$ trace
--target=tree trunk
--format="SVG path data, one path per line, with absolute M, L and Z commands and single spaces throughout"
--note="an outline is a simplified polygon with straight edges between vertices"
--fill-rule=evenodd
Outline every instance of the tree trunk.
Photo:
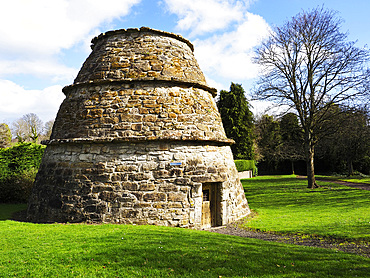
M 308 135 L 305 140 L 305 152 L 306 158 L 307 174 L 308 188 L 314 189 L 315 188 L 319 187 L 316 182 L 315 178 L 314 163 L 314 145 L 310 137 Z
M 353 176 L 354 174 L 352 159 L 347 159 L 348 172 L 348 176 Z
M 291 160 L 291 163 L 292 175 L 296 174 L 295 173 L 294 166 L 294 162 L 295 161 Z

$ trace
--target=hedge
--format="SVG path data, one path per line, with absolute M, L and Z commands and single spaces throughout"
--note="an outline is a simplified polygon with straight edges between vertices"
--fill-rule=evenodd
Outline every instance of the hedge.
M 252 170 L 253 171 L 253 175 L 256 176 L 258 173 L 258 169 L 256 165 L 255 160 L 234 160 L 236 167 L 239 173 L 240 172 Z
M 0 202 L 27 202 L 33 185 L 36 174 L 40 165 L 42 156 L 44 152 L 45 146 L 33 143 L 22 143 L 6 149 L 0 149 Z

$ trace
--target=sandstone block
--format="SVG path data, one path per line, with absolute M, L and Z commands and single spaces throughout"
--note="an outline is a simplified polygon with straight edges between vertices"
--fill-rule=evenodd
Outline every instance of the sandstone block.
M 116 172 L 136 172 L 138 170 L 138 166 L 136 165 L 118 165 L 115 169 Z
M 180 178 L 176 178 L 174 182 L 176 183 L 174 184 L 183 185 L 190 185 L 191 181 L 191 179 L 189 178 L 184 178 L 178 177 Z
M 159 191 L 166 192 L 175 192 L 179 191 L 179 186 L 171 183 L 160 183 L 159 186 Z
M 156 189 L 156 187 L 154 183 L 144 183 L 140 184 L 140 190 L 143 191 L 152 191 Z
M 145 208 L 152 207 L 153 203 L 149 202 L 150 203 L 141 202 L 139 203 L 134 204 L 134 208 Z
M 113 188 L 109 186 L 101 185 L 96 185 L 92 187 L 92 193 L 97 193 L 105 191 L 113 191 Z
M 119 197 L 120 197 L 119 194 L 112 191 L 104 191 L 99 193 L 99 199 L 100 199 L 107 202 L 112 202 Z
M 185 194 L 181 192 L 174 193 L 170 192 L 169 194 L 168 192 L 167 201 L 170 202 L 185 202 L 186 200 L 186 194 Z
M 120 216 L 123 218 L 136 218 L 138 216 L 139 212 L 137 210 L 131 209 L 125 209 L 120 212 Z
M 183 208 L 182 203 L 178 202 L 174 203 L 169 203 L 168 207 L 171 208 L 182 208 L 182 206 Z
M 166 201 L 166 195 L 165 193 L 157 192 L 153 192 L 151 193 L 145 193 L 143 196 L 143 200 L 147 202 L 149 201 L 156 202 Z
M 130 174 L 129 176 L 129 180 L 134 180 L 138 181 L 145 180 L 150 180 L 152 177 L 153 176 L 149 173 L 137 173 L 135 174 Z
M 131 127 L 132 130 L 137 131 L 141 131 L 143 126 L 142 124 L 132 124 Z
M 155 179 L 169 177 L 169 172 L 166 170 L 156 170 L 158 171 L 153 171 L 153 176 Z
M 152 207 L 155 208 L 160 209 L 164 209 L 168 207 L 168 204 L 166 203 L 154 203 Z
M 137 183 L 133 182 L 126 181 L 121 183 L 123 184 L 121 185 L 123 190 L 133 191 L 137 191 L 139 187 Z
M 172 168 L 174 169 L 170 169 L 169 174 L 170 176 L 175 177 L 179 177 L 183 176 L 183 170 L 178 168 Z

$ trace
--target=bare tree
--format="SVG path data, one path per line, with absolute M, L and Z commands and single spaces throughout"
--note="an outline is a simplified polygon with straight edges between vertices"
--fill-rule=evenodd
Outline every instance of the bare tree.
M 36 143 L 38 140 L 43 130 L 43 123 L 41 119 L 35 114 L 34 113 L 31 113 L 24 115 L 19 119 L 14 122 L 13 123 L 13 134 L 15 135 L 19 142 L 23 142 L 28 140 L 29 139 Z
M 268 39 L 256 51 L 256 62 L 263 67 L 262 75 L 256 86 L 256 96 L 260 99 L 269 99 L 281 104 L 289 105 L 297 114 L 304 132 L 305 155 L 307 166 L 308 187 L 313 188 L 317 186 L 315 179 L 314 164 L 314 153 L 315 145 L 323 134 L 321 128 L 322 122 L 326 120 L 327 112 L 335 104 L 348 105 L 353 105 L 357 102 L 369 102 L 369 90 L 368 86 L 370 71 L 368 67 L 369 57 L 368 50 L 355 47 L 355 43 L 347 40 L 347 34 L 340 32 L 341 20 L 335 12 L 321 8 L 317 8 L 307 12 L 303 11 L 280 27 L 275 28 Z
M 25 142 L 29 137 L 27 126 L 25 122 L 25 121 L 21 118 L 12 123 L 12 130 L 13 136 L 17 139 L 19 143 Z
M 54 120 L 50 120 L 46 122 L 44 126 L 43 140 L 49 140 L 51 136 L 52 132 L 52 129 L 54 124 Z
M 26 124 L 28 129 L 28 133 L 31 140 L 36 143 L 38 140 L 43 130 L 43 126 L 44 126 L 42 121 L 37 115 L 33 113 L 31 113 L 24 115 L 22 118 Z

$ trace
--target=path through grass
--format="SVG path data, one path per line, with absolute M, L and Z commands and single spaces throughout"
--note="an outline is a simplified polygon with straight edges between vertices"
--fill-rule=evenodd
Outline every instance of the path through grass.
M 332 176 L 316 175 L 317 180 L 318 179 L 327 180 L 333 180 L 349 182 L 356 183 L 366 184 L 370 185 L 370 176 L 362 176 L 358 175 L 352 176 L 349 177 L 349 176 L 340 175 Z

